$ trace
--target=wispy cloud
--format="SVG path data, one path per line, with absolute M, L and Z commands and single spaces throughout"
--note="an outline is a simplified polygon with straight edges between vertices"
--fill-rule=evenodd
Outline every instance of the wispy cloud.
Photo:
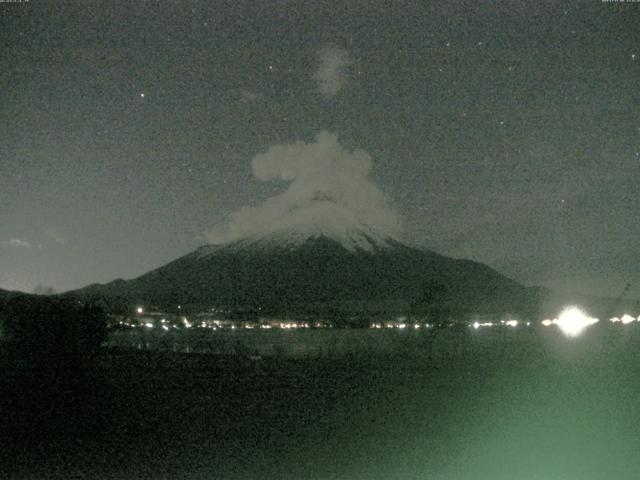
M 61 245 L 62 245 L 66 244 L 67 240 L 66 238 L 53 229 L 46 229 L 45 231 L 44 229 L 44 234 L 49 238 L 55 242 Z
M 46 285 L 45 285 L 38 283 L 33 289 L 33 293 L 39 295 L 52 295 L 56 293 L 56 291 L 53 287 Z
M 348 51 L 344 49 L 333 47 L 323 47 L 318 51 L 319 65 L 314 77 L 320 92 L 325 98 L 330 98 L 337 94 L 347 81 L 348 77 L 346 71 L 347 67 L 353 63 Z
M 11 238 L 8 240 L 2 241 L 1 240 L 0 245 L 8 247 L 26 248 L 30 248 L 33 246 L 30 242 L 20 239 L 15 238 Z

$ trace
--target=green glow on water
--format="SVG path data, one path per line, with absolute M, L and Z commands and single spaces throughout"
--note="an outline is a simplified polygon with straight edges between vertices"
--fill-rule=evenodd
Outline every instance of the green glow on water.
M 443 361 L 434 369 L 408 371 L 397 368 L 395 381 L 390 379 L 392 367 L 385 365 L 374 379 L 390 383 L 372 383 L 365 401 L 345 408 L 334 420 L 338 434 L 318 448 L 313 478 L 361 479 L 552 480 L 635 479 L 640 468 L 640 458 L 636 453 L 640 445 L 640 383 L 632 367 L 640 358 L 636 346 L 640 340 L 639 332 L 589 331 L 569 342 L 555 331 L 541 337 L 502 339 L 502 346 L 490 338 L 468 345 L 464 357 Z
M 574 480 L 636 480 L 640 471 L 640 380 L 636 366 L 640 364 L 640 327 L 614 325 L 603 322 L 586 329 L 578 336 L 569 339 L 556 328 L 447 329 L 435 335 L 361 331 L 319 332 L 324 340 L 344 332 L 344 339 L 374 338 L 390 342 L 396 354 L 378 356 L 364 352 L 340 357 L 266 358 L 257 362 L 235 358 L 135 351 L 103 359 L 96 395 L 103 427 L 110 433 L 85 444 L 86 453 L 73 458 L 85 478 L 102 478 L 95 469 L 111 472 L 110 478 L 313 480 Z M 37 460 L 56 461 L 54 455 L 40 455 Z M 60 424 L 69 429 L 69 417 Z

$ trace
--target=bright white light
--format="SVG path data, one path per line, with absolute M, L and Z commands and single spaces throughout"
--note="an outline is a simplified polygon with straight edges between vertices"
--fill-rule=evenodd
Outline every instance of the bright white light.
M 577 336 L 588 326 L 598 322 L 598 319 L 592 318 L 587 315 L 577 307 L 569 307 L 563 311 L 555 322 L 565 335 L 570 336 Z
M 148 328 L 153 328 L 154 324 L 153 326 L 153 323 L 145 323 L 145 326 Z
M 635 318 L 627 314 L 625 314 L 620 319 L 623 324 L 625 324 L 625 325 L 635 321 Z
M 553 321 L 549 319 L 546 319 L 542 321 L 542 325 L 546 327 L 552 325 Z
M 506 320 L 506 325 L 509 326 L 513 327 L 517 327 L 519 322 L 516 320 L 508 320 L 507 322 Z
M 613 323 L 617 323 L 621 322 L 620 318 L 616 317 L 614 317 L 610 319 L 610 322 Z
M 169 329 L 170 328 L 166 325 L 162 325 L 163 330 L 168 331 Z
M 136 311 L 137 311 L 138 314 L 140 314 L 144 313 L 144 311 L 143 307 L 137 307 Z
M 481 327 L 490 327 L 494 326 L 494 323 L 492 322 L 482 322 L 475 321 L 475 322 L 470 325 L 475 329 L 479 329 Z

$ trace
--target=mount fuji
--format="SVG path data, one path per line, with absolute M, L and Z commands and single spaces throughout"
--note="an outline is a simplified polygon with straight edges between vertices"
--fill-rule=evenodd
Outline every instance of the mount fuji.
M 137 302 L 173 310 L 178 304 L 195 308 L 217 306 L 237 311 L 258 311 L 270 314 L 342 315 L 351 317 L 359 315 L 416 313 L 425 316 L 452 316 L 525 314 L 529 308 L 531 294 L 528 289 L 485 265 L 473 261 L 449 258 L 430 251 L 409 246 L 391 237 L 382 235 L 371 229 L 353 229 L 317 230 L 304 227 L 272 231 L 265 235 L 244 238 L 221 244 L 204 246 L 189 254 L 132 280 L 116 280 L 105 285 L 94 284 L 70 294 L 77 296 L 100 297 L 113 308 L 129 308 Z

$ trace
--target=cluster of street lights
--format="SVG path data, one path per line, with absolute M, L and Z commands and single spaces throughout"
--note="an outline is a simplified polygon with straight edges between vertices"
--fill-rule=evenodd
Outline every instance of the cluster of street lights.
M 575 337 L 581 334 L 590 326 L 599 322 L 599 319 L 592 317 L 576 306 L 571 306 L 563 310 L 557 318 L 542 320 L 541 325 L 545 327 L 556 326 L 566 335 L 570 337 Z M 523 323 L 516 320 L 503 320 L 499 322 L 473 322 L 470 326 L 476 329 L 484 327 L 502 326 L 516 327 Z M 636 318 L 628 314 L 618 317 L 609 318 L 610 323 L 619 323 L 626 325 L 635 322 L 640 322 L 640 316 Z M 530 326 L 532 322 L 525 322 L 526 326 Z

